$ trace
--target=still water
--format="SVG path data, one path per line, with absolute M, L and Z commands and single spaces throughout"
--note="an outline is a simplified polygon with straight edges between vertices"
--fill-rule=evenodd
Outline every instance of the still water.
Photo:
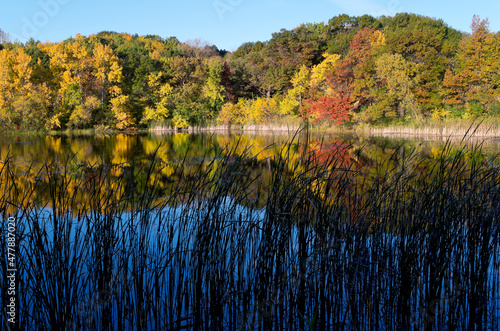
M 175 163 L 185 158 L 190 162 L 199 162 L 201 157 L 206 156 L 206 151 L 211 150 L 214 146 L 220 148 L 228 147 L 235 153 L 242 153 L 245 149 L 251 157 L 256 157 L 259 162 L 275 155 L 285 143 L 294 137 L 290 135 L 217 134 L 204 133 L 200 134 L 174 133 L 161 135 L 151 134 L 126 134 L 104 135 L 62 136 L 0 136 L 0 159 L 4 160 L 8 156 L 13 157 L 20 166 L 33 163 L 37 165 L 54 158 L 64 162 L 71 158 L 78 162 L 113 164 L 120 164 L 129 162 L 134 158 L 138 160 L 148 159 L 158 149 L 160 158 L 167 163 Z M 325 151 L 330 147 L 333 153 L 343 146 L 350 146 L 345 156 L 351 161 L 353 153 L 356 149 L 363 148 L 362 157 L 368 160 L 388 156 L 397 148 L 402 145 L 408 148 L 416 148 L 431 157 L 436 157 L 449 139 L 445 137 L 409 138 L 394 137 L 390 138 L 347 136 L 341 136 L 314 134 L 309 136 L 307 141 L 303 138 L 296 137 L 294 141 L 295 146 L 307 144 L 311 148 L 318 148 L 322 143 Z M 464 142 L 471 144 L 482 144 L 484 153 L 494 154 L 500 152 L 500 139 L 492 139 L 484 141 L 469 139 Z M 464 145 L 462 139 L 453 138 L 450 142 L 457 146 Z
M 363 169 L 358 175 L 376 174 L 393 169 L 411 152 L 431 161 L 440 158 L 444 150 L 460 151 L 464 145 L 481 146 L 481 155 L 492 157 L 500 152 L 500 140 L 479 141 L 471 140 L 464 142 L 459 139 L 450 141 L 446 138 L 423 139 L 314 135 L 307 136 L 277 135 L 195 134 L 177 133 L 160 135 L 150 134 L 131 134 L 72 136 L 36 136 L 0 137 L 0 161 L 9 158 L 20 188 L 36 181 L 39 190 L 35 196 L 42 200 L 49 193 L 42 187 L 50 181 L 47 164 L 69 178 L 91 174 L 103 170 L 109 173 L 112 178 L 120 178 L 126 175 L 127 169 L 133 168 L 138 173 L 144 173 L 155 159 L 158 170 L 149 179 L 150 183 L 164 187 L 173 184 L 179 176 L 186 175 L 194 171 L 203 171 L 212 162 L 233 162 L 240 159 L 254 182 L 251 186 L 250 194 L 256 196 L 270 180 L 270 171 L 278 157 L 287 155 L 288 161 L 300 163 L 307 153 L 315 154 L 315 162 L 322 163 L 334 156 L 335 167 L 350 169 Z M 134 186 L 142 179 L 140 175 L 135 177 Z M 380 163 L 384 163 L 384 169 L 376 168 Z M 291 176 L 292 169 L 287 169 L 287 174 Z M 294 171 L 301 170 L 300 164 Z
M 98 135 L 94 136 L 4 137 L 0 139 L 0 209 L 4 233 L 8 215 L 17 218 L 18 316 L 21 329 L 120 330 L 431 330 L 498 329 L 500 312 L 500 171 L 495 156 L 500 150 L 499 142 L 398 139 L 305 135 L 293 138 L 283 135 L 176 134 L 156 135 Z M 7 264 L 1 263 L 2 284 L 6 283 Z M 5 287 L 1 288 L 2 307 L 8 298 Z M 2 255 L 7 243 L 4 235 L 0 241 Z M 6 321 L 2 318 L 0 326 L 6 330 Z

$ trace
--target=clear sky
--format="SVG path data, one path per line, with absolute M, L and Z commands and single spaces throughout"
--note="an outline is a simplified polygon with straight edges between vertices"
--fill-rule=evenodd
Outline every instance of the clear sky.
M 392 16 L 400 12 L 414 13 L 441 19 L 450 26 L 464 32 L 470 32 L 470 23 L 474 14 L 478 14 L 482 18 L 489 18 L 491 31 L 500 31 L 500 1 L 462 0 L 449 1 L 435 0 L 184 0 L 35 0 L 3 0 L 0 9 L 0 29 L 10 34 L 12 38 L 24 42 L 32 36 L 35 40 L 58 42 L 78 34 L 87 35 L 97 33 L 104 30 L 143 35 L 149 34 L 158 35 L 165 38 L 175 36 L 181 41 L 199 38 L 217 46 L 219 49 L 234 50 L 244 42 L 270 40 L 272 32 L 277 32 L 282 28 L 290 29 L 301 23 L 327 22 L 330 18 L 344 13 L 355 16 L 367 14 L 377 17 L 382 15 Z

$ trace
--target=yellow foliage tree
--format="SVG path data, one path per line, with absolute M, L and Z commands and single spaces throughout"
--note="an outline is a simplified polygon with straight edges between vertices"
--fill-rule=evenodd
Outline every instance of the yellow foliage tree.
M 99 79 L 101 84 L 101 102 L 104 103 L 105 96 L 107 84 L 120 82 L 122 78 L 122 70 L 119 64 L 117 56 L 113 54 L 112 49 L 107 45 L 103 45 L 99 43 L 95 45 L 93 52 L 92 65 L 93 63 L 94 73 L 95 77 Z
M 165 119 L 171 114 L 168 108 L 172 94 L 173 89 L 170 84 L 166 83 L 161 83 L 162 72 L 158 73 L 151 73 L 148 78 L 148 87 L 152 90 L 153 100 L 149 100 L 153 104 L 150 106 L 146 106 L 142 118 L 141 123 L 148 123 Z
M 86 99 L 84 103 L 76 106 L 70 117 L 68 124 L 73 127 L 83 127 L 89 124 L 91 120 L 93 110 L 100 108 L 100 102 L 98 98 L 94 96 L 91 96 Z
M 36 129 L 43 128 L 48 114 L 48 108 L 50 104 L 50 92 L 46 83 L 36 85 L 31 82 L 32 68 L 30 65 L 31 57 L 24 52 L 23 48 L 19 47 L 12 50 L 5 50 L 0 51 L 0 118 L 3 124 L 9 127 L 21 127 L 32 129 Z
M 291 81 L 294 87 L 288 91 L 288 97 L 297 101 L 300 107 L 302 103 L 303 98 L 307 95 L 309 89 L 310 81 L 310 71 L 304 64 L 300 69 L 294 76 Z
M 22 48 L 17 48 L 12 55 L 12 68 L 13 76 L 12 87 L 16 90 L 23 90 L 29 91 L 31 84 L 30 80 L 32 72 L 32 68 L 30 66 L 31 57 L 25 53 Z
M 311 72 L 310 83 L 310 88 L 314 89 L 318 92 L 323 94 L 328 92 L 329 88 L 327 82 L 327 74 L 332 73 L 334 70 L 337 63 L 341 56 L 337 54 L 330 54 L 326 53 L 322 55 L 325 59 L 320 63 L 312 68 Z
M 135 119 L 131 116 L 130 111 L 130 105 L 129 96 L 122 94 L 119 88 L 115 87 L 113 91 L 114 97 L 110 100 L 112 107 L 112 111 L 116 120 L 116 128 L 121 130 L 127 128 L 135 126 Z
M 237 103 L 228 102 L 223 105 L 217 119 L 218 123 L 223 124 L 230 124 L 243 125 L 248 121 L 249 115 L 248 109 L 251 103 L 249 100 L 239 99 Z
M 11 73 L 10 64 L 11 60 L 10 51 L 6 49 L 2 49 L 4 50 L 0 50 L 0 108 L 1 114 L 5 114 L 5 117 L 0 116 L 4 121 L 7 119 L 7 115 L 2 110 L 6 109 L 12 97 L 11 78 L 12 74 Z
M 300 105 L 298 101 L 294 99 L 289 97 L 285 97 L 280 103 L 280 114 L 283 115 L 288 115 L 297 114 Z

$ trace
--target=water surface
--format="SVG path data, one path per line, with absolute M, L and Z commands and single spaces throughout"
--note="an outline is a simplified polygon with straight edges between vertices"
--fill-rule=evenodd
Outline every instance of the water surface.
M 18 317 L 26 329 L 142 330 L 227 329 L 250 330 L 350 330 L 354 329 L 407 330 L 498 329 L 500 296 L 500 224 L 500 173 L 495 155 L 499 149 L 498 142 L 427 140 L 318 136 L 313 135 L 296 137 L 264 135 L 169 134 L 163 135 L 62 136 L 1 138 L 0 156 L 3 161 L 0 176 L 0 210 L 4 224 L 7 217 L 15 214 L 18 225 Z M 6 264 L 2 263 L 2 280 L 5 284 Z M 3 251 L 7 244 L 3 235 L 0 244 Z M 2 306 L 7 296 L 2 287 Z

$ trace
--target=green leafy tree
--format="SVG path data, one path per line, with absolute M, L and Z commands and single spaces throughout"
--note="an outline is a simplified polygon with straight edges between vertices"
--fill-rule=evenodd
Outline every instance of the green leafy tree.
M 224 100 L 225 92 L 226 92 L 225 88 L 222 84 L 222 76 L 224 72 L 224 63 L 218 59 L 214 58 L 209 61 L 208 66 L 208 72 L 206 82 L 204 88 L 204 94 L 206 98 L 208 98 L 209 102 L 212 107 L 215 112 L 219 104 L 220 106 Z
M 402 13 L 390 18 L 386 18 L 382 20 L 384 27 L 383 31 L 386 39 L 386 45 L 384 52 L 401 54 L 405 60 L 414 64 L 416 74 L 419 78 L 419 84 L 413 87 L 413 92 L 417 103 L 420 104 L 422 109 L 429 112 L 436 108 L 441 107 L 442 103 L 441 93 L 440 92 L 446 69 L 451 64 L 456 52 L 458 44 L 461 38 L 461 34 L 456 30 L 449 27 L 441 20 L 431 18 L 413 14 Z
M 382 104 L 371 106 L 379 113 L 384 110 L 383 115 L 387 117 L 392 117 L 393 113 L 389 109 L 396 110 L 400 118 L 404 118 L 407 114 L 411 114 L 414 118 L 419 119 L 419 110 L 413 90 L 414 86 L 419 82 L 415 77 L 415 73 L 416 69 L 414 64 L 405 60 L 401 54 L 391 54 L 385 53 L 376 60 L 376 68 L 377 78 L 382 84 L 382 91 L 378 93 L 378 103 Z M 377 117 L 372 120 L 378 120 Z
M 380 22 L 371 16 L 367 15 L 364 15 L 360 17 L 354 17 L 344 14 L 334 17 L 329 20 L 326 31 L 328 42 L 326 46 L 326 51 L 330 54 L 338 54 L 345 57 L 348 53 L 350 48 L 350 43 L 353 38 L 362 28 L 369 27 L 376 29 L 380 27 Z
M 375 62 L 376 58 L 375 54 L 385 45 L 385 38 L 382 32 L 371 28 L 365 27 L 356 34 L 351 41 L 348 57 L 352 59 L 353 67 L 352 72 L 354 80 L 350 88 L 351 92 L 350 97 L 356 108 L 360 108 L 366 105 L 370 105 L 373 101 L 373 94 L 372 92 L 376 85 L 376 81 Z

